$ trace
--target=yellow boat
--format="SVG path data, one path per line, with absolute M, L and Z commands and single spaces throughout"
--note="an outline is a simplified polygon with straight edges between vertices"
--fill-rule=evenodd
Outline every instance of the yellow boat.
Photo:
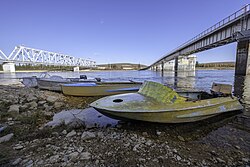
M 167 123 L 175 123 L 192 122 L 201 120 L 209 118 L 217 115 L 223 113 L 243 109 L 237 98 L 233 97 L 221 97 L 206 99 L 204 100 L 188 101 L 188 99 L 181 96 L 177 93 L 168 87 L 158 83 L 154 82 L 146 81 L 137 93 L 130 93 L 111 96 L 102 98 L 90 104 L 94 108 L 101 113 L 112 118 L 117 119 L 128 119 L 144 121 L 152 122 Z
M 123 93 L 134 92 L 138 91 L 142 84 L 141 82 L 99 82 L 93 83 L 95 82 L 90 82 L 88 83 L 83 83 L 65 84 L 61 85 L 63 94 L 67 95 L 76 96 L 103 96 L 119 94 Z

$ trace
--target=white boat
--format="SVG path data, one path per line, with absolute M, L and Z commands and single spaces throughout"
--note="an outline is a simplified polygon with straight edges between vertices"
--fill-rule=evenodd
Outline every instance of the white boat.
M 93 79 L 87 79 L 87 77 L 73 78 L 64 78 L 60 76 L 52 76 L 49 78 L 37 78 L 37 80 L 38 88 L 48 90 L 54 91 L 58 91 L 60 92 L 62 91 L 61 86 L 63 84 L 77 83 L 82 82 L 97 82 L 101 80 L 99 78 Z M 83 78 L 85 79 L 82 79 Z
M 137 92 L 142 84 L 141 82 L 133 82 L 129 81 L 131 82 L 96 82 L 84 83 L 64 84 L 62 86 L 62 91 L 65 95 L 78 96 L 104 96 L 117 94 L 133 92 Z

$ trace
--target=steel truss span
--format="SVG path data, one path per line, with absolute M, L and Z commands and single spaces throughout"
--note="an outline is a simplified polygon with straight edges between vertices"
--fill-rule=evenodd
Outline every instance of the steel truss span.
M 6 60 L 7 58 L 7 57 L 0 49 L 0 60 Z
M 38 49 L 31 48 L 23 46 L 16 46 L 15 48 L 7 58 L 0 49 L 0 59 L 3 57 L 3 60 L 11 62 L 19 63 L 32 64 L 42 64 L 46 65 L 65 66 L 72 66 L 89 67 L 93 67 L 97 66 L 95 61 L 79 58 L 75 58 L 75 57 L 64 54 L 47 51 Z M 3 56 L 1 56 L 2 52 Z

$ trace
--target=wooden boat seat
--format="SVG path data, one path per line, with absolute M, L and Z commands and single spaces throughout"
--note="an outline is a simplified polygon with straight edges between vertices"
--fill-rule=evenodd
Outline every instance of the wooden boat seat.
M 220 96 L 220 95 L 224 96 L 231 95 L 232 93 L 232 85 L 228 84 L 213 83 L 212 86 L 211 92 L 212 94 Z

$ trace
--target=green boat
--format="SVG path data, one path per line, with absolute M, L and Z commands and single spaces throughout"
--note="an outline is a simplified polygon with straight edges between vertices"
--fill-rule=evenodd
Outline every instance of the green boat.
M 193 122 L 205 119 L 224 113 L 243 109 L 242 105 L 241 105 L 236 97 L 222 97 L 212 98 L 201 100 L 191 100 L 187 98 L 181 96 L 170 88 L 159 83 L 148 81 L 146 81 L 137 93 L 129 93 L 117 95 L 110 96 L 102 98 L 90 104 L 94 108 L 101 113 L 107 116 L 115 119 L 124 120 L 130 119 L 131 120 L 135 120 L 151 122 L 168 123 L 174 123 Z

